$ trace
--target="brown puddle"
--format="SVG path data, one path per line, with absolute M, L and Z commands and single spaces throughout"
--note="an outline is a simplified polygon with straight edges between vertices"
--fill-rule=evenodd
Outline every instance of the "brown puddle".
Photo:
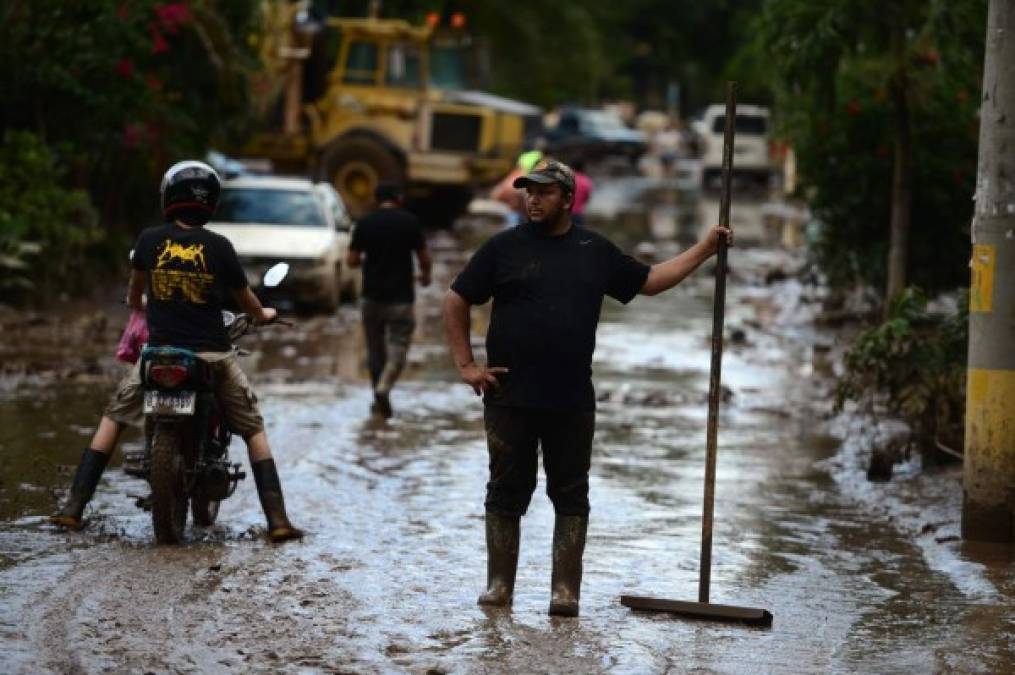
M 264 544 L 262 516 L 249 478 L 222 508 L 219 524 L 176 549 L 153 545 L 149 517 L 131 504 L 145 486 L 114 468 L 107 472 L 90 512 L 94 524 L 79 535 L 54 532 L 42 521 L 84 445 L 114 380 L 108 377 L 86 382 L 21 383 L 0 401 L 0 659 L 4 672 L 73 671 L 491 672 L 1002 672 L 1012 669 L 1013 585 L 1010 549 L 973 547 L 953 541 L 960 498 L 955 471 L 903 467 L 892 484 L 867 485 L 860 456 L 833 437 L 844 429 L 826 424 L 828 383 L 814 376 L 813 329 L 792 305 L 803 291 L 795 280 L 764 286 L 766 270 L 794 259 L 771 249 L 734 250 L 727 325 L 745 330 L 744 340 L 729 344 L 722 373 L 731 394 L 721 416 L 712 600 L 767 608 L 776 616 L 772 629 L 756 630 L 631 613 L 617 602 L 622 592 L 696 600 L 711 299 L 710 277 L 703 273 L 668 295 L 605 307 L 594 368 L 600 401 L 592 480 L 592 513 L 579 620 L 548 618 L 552 512 L 541 481 L 524 524 L 514 609 L 485 611 L 474 604 L 485 576 L 482 507 L 487 462 L 480 403 L 454 376 L 443 347 L 439 317 L 440 286 L 424 291 L 419 304 L 420 328 L 407 377 L 392 395 L 397 417 L 387 423 L 370 420 L 357 312 L 346 306 L 334 317 L 302 318 L 292 331 L 273 331 L 244 345 L 257 355 L 244 361 L 259 393 L 293 519 L 310 533 L 305 543 L 278 547 Z M 453 250 L 441 254 L 439 275 L 445 285 L 462 256 Z M 653 240 L 640 249 L 666 255 L 676 244 Z M 632 247 L 648 237 L 647 230 L 629 236 Z

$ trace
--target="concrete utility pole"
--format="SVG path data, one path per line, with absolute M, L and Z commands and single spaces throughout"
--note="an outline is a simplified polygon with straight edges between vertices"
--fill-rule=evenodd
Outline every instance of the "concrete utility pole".
M 971 540 L 1009 542 L 1015 538 L 1015 3 L 1011 0 L 989 0 L 980 126 L 978 172 L 973 221 L 969 329 L 970 335 L 968 365 L 962 536 Z

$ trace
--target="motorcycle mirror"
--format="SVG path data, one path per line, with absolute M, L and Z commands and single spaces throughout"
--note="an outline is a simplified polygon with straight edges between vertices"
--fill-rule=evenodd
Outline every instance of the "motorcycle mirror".
M 269 268 L 265 273 L 263 279 L 263 286 L 269 288 L 277 287 L 285 277 L 289 270 L 289 264 L 284 262 L 280 262 Z

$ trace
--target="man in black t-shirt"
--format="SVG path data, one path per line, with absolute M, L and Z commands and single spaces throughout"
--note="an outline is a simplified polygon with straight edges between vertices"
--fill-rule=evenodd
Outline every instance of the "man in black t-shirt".
M 404 367 L 415 326 L 414 303 L 413 253 L 418 258 L 420 270 L 419 281 L 424 287 L 430 284 L 431 258 L 419 223 L 414 215 L 402 208 L 403 194 L 399 185 L 380 184 L 374 192 L 379 208 L 359 221 L 354 230 L 348 253 L 348 262 L 352 267 L 363 266 L 362 318 L 368 354 L 368 367 L 374 392 L 373 413 L 386 418 L 391 416 L 390 393 Z
M 582 562 L 589 515 L 588 481 L 594 425 L 595 398 L 591 378 L 591 365 L 603 296 L 608 295 L 625 304 L 638 294 L 655 295 L 678 284 L 716 251 L 721 236 L 732 245 L 732 234 L 727 228 L 714 227 L 705 239 L 674 258 L 650 267 L 624 254 L 605 237 L 573 225 L 569 215 L 576 187 L 574 171 L 559 161 L 543 159 L 528 174 L 517 179 L 514 186 L 525 189 L 528 222 L 493 236 L 475 253 L 449 289 L 444 304 L 444 320 L 451 352 L 462 379 L 484 398 L 490 472 L 485 504 L 488 559 L 488 591 L 478 598 L 481 605 L 503 606 L 511 603 L 517 564 L 521 516 L 525 513 L 537 483 L 538 447 L 542 447 L 548 494 L 555 508 L 550 614 L 574 616 L 578 615 Z M 486 340 L 488 366 L 475 363 L 469 339 L 471 306 L 492 300 L 493 304 Z
M 291 524 L 286 513 L 281 486 L 255 395 L 237 362 L 223 322 L 221 298 L 228 294 L 257 323 L 269 323 L 277 317 L 276 309 L 263 307 L 250 288 L 233 246 L 225 237 L 202 228 L 217 208 L 221 185 L 215 170 L 201 162 L 189 161 L 176 164 L 165 173 L 161 188 L 164 224 L 146 229 L 138 237 L 132 257 L 133 270 L 128 289 L 128 303 L 136 310 L 145 311 L 151 346 L 172 346 L 192 350 L 211 367 L 218 401 L 226 426 L 246 442 L 256 486 L 268 525 L 268 538 L 276 543 L 303 537 L 303 532 Z M 77 530 L 85 525 L 82 516 L 124 427 L 140 416 L 143 395 L 139 362 L 121 382 L 106 408 L 88 449 L 84 451 L 67 500 L 59 511 L 49 519 L 55 524 Z

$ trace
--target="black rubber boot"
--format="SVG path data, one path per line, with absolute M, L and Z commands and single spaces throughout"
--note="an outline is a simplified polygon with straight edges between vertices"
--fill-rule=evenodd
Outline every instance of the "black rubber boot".
M 270 458 L 252 464 L 252 469 L 261 505 L 267 520 L 268 539 L 276 543 L 302 538 L 304 534 L 302 530 L 293 526 L 287 516 L 280 482 L 274 460 Z
M 520 517 L 486 512 L 486 535 L 488 558 L 488 590 L 479 597 L 477 604 L 487 606 L 509 606 L 512 602 L 519 550 L 520 528 Z
M 69 494 L 62 508 L 48 519 L 51 523 L 74 530 L 81 530 L 85 524 L 83 517 L 84 509 L 93 496 L 98 483 L 109 459 L 109 454 L 99 452 L 89 448 L 84 451 L 71 486 Z
M 588 522 L 588 516 L 557 515 L 555 521 L 552 558 L 553 563 L 549 615 L 578 617 L 582 569 L 582 559 L 585 545 Z
M 374 392 L 374 401 L 371 407 L 371 412 L 376 415 L 382 418 L 387 419 L 391 418 L 393 414 L 393 410 L 390 401 L 389 393 Z

